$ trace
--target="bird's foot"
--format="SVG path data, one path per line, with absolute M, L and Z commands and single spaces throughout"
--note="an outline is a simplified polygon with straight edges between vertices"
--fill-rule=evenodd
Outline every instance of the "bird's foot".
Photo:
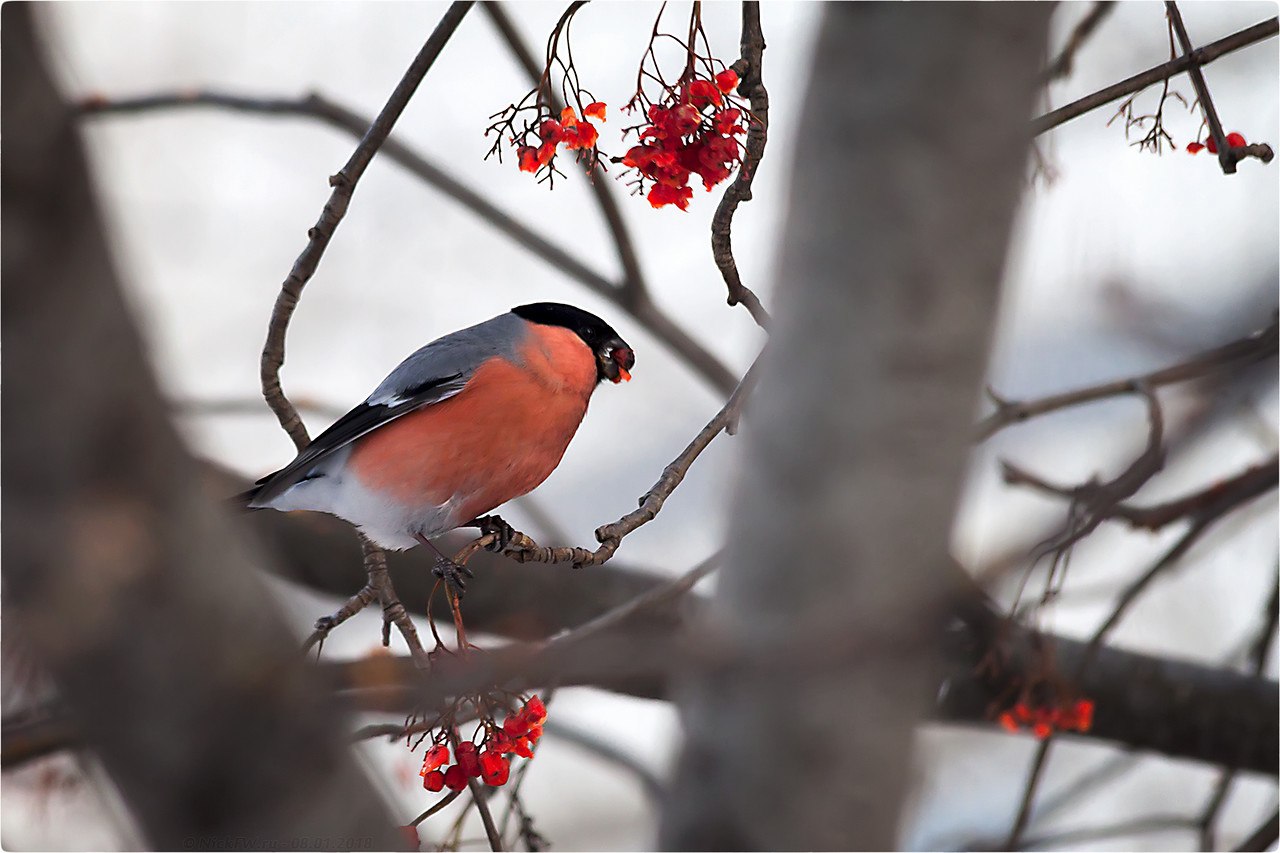
M 479 529 L 483 537 L 491 534 L 495 537 L 492 542 L 485 546 L 488 551 L 495 553 L 502 553 L 510 544 L 516 533 L 515 529 L 498 515 L 490 515 L 475 519 L 471 524 Z
M 456 598 L 460 599 L 464 594 L 466 587 L 466 583 L 463 579 L 463 575 L 469 578 L 474 578 L 474 573 L 464 565 L 458 563 L 444 556 L 438 556 L 434 564 L 433 573 L 444 581 L 446 585 Z

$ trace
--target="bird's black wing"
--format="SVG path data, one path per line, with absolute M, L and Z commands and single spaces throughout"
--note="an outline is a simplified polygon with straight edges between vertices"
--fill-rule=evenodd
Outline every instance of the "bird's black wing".
M 253 503 L 261 505 L 297 483 L 310 478 L 317 463 L 371 431 L 404 415 L 453 396 L 464 388 L 468 377 L 459 373 L 424 381 L 420 386 L 407 388 L 386 403 L 375 403 L 368 400 L 349 411 L 311 441 L 288 466 L 258 480 L 254 488 L 236 497 L 246 505 Z

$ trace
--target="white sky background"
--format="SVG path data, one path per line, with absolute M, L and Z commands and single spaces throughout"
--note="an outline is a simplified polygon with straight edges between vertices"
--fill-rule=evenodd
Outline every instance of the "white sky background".
M 1223 177 L 1213 157 L 1183 153 L 1199 120 L 1172 102 L 1166 122 L 1180 150 L 1157 157 L 1128 146 L 1105 108 L 1068 124 L 1041 141 L 1059 176 L 1029 192 L 1013 249 L 992 381 L 1006 397 L 1035 395 L 1150 369 L 1264 323 L 1277 298 L 1278 163 L 1243 162 L 1236 176 Z M 375 158 L 294 317 L 283 378 L 286 393 L 343 408 L 356 403 L 407 353 L 434 337 L 532 300 L 573 301 L 611 321 L 638 351 L 633 383 L 601 388 L 563 464 L 535 494 L 579 544 L 591 543 L 593 528 L 626 512 L 720 405 L 717 396 L 623 313 L 565 278 L 393 164 Z M 199 110 L 91 120 L 88 141 L 117 257 L 163 385 L 178 400 L 256 399 L 259 352 L 272 302 L 330 191 L 325 180 L 350 156 L 355 140 L 314 122 Z M 315 90 L 372 117 L 445 9 L 443 3 L 65 3 L 43 10 L 66 90 L 121 97 L 177 88 L 209 88 L 262 96 L 297 96 Z M 465 20 L 398 123 L 395 134 L 602 272 L 618 272 L 611 241 L 579 174 L 548 192 L 507 162 L 485 162 L 487 117 L 526 92 L 525 79 L 478 8 Z M 1226 525 L 1139 606 L 1115 635 L 1124 646 L 1215 662 L 1253 628 L 1275 573 L 1277 528 L 1273 501 L 1267 499 L 1246 525 Z M 1142 407 L 1120 400 L 1011 431 L 975 454 L 974 477 L 957 532 L 958 555 L 974 562 L 1062 508 L 998 485 L 996 452 L 1062 481 L 1118 471 L 1145 440 Z M 718 193 L 696 191 L 691 211 L 653 210 L 641 199 L 621 199 L 658 303 L 738 372 L 748 365 L 763 340 L 743 309 L 729 309 L 708 248 L 708 226 Z M 1026 739 L 939 729 L 926 732 L 922 798 L 908 844 L 932 846 L 1000 835 L 1007 828 L 1032 746 Z M 735 219 L 735 253 L 746 280 L 769 304 L 795 127 L 819 6 L 770 3 L 762 9 L 772 121 L 769 148 L 754 194 Z M 549 737 L 523 791 L 542 832 L 562 849 L 642 848 L 651 843 L 655 817 L 633 780 Z M 627 560 L 677 574 L 711 552 L 722 537 L 733 441 L 721 438 L 699 461 L 658 520 L 626 540 Z M 621 154 L 619 105 L 630 96 L 657 3 L 598 3 L 574 22 L 574 52 L 583 79 L 610 108 L 601 143 Z M 1049 91 L 1055 107 L 1168 58 L 1162 5 L 1123 3 L 1078 56 L 1073 77 Z M 678 726 L 668 706 L 576 690 L 561 692 L 551 715 L 613 740 L 660 773 L 674 751 Z M 1218 60 L 1204 71 L 1227 130 L 1280 146 L 1275 39 Z M 1215 774 L 1153 758 L 1070 816 L 1073 824 L 1099 825 L 1152 813 L 1197 813 Z M 1249 404 L 1249 422 L 1156 479 L 1147 493 L 1154 500 L 1230 473 L 1275 451 L 1275 391 Z M 293 447 L 263 407 L 264 416 L 182 418 L 194 449 L 255 476 L 289 461 Z M 1143 570 L 1171 538 L 1104 531 L 1072 563 L 1073 583 L 1119 583 Z M 109 830 L 86 841 L 82 803 L 74 830 L 53 811 L 34 819 L 20 785 L 8 785 L 3 809 L 8 845 L 116 845 Z M 1192 3 L 1181 6 L 1193 39 L 1201 45 L 1276 14 L 1275 3 Z M 429 804 L 402 749 L 378 747 L 368 756 L 403 797 L 406 818 Z M 1240 836 L 1276 806 L 1272 783 L 1241 783 L 1223 826 Z M 711 2 L 704 11 L 712 47 L 728 62 L 737 56 L 738 6 Z M 522 2 L 507 9 L 533 43 L 540 46 L 563 6 Z M 1048 792 L 1111 753 L 1105 747 L 1058 748 Z M 1060 606 L 1051 625 L 1064 633 L 1087 635 L 1105 614 L 1106 600 Z M 360 654 L 378 642 L 373 615 L 341 628 L 325 653 Z M 284 596 L 301 632 L 333 603 L 290 591 Z M 1115 839 L 1106 846 L 1187 847 L 1186 833 Z M 1056 20 L 1058 42 L 1087 7 L 1068 3 Z M 1172 86 L 1192 100 L 1190 80 L 1180 76 Z M 1139 113 L 1154 105 L 1158 88 L 1141 96 Z

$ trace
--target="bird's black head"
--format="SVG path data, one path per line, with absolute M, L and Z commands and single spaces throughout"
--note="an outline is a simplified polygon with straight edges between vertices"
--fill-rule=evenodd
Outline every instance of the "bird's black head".
M 548 302 L 517 306 L 511 312 L 529 322 L 567 328 L 577 334 L 595 354 L 598 378 L 598 382 L 607 379 L 612 382 L 629 381 L 630 371 L 635 361 L 634 352 L 611 326 L 598 317 L 584 310 L 565 304 Z

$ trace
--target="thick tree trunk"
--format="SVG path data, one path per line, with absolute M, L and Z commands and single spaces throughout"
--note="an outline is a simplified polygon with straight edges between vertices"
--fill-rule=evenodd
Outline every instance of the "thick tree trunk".
M 113 271 L 71 111 L 57 93 L 36 44 L 30 4 L 10 3 L 2 9 L 3 157 L 4 523 L 4 615 L 51 674 L 86 743 L 97 752 L 151 844 L 163 849 L 389 848 L 400 843 L 392 818 L 357 768 L 316 678 L 302 666 L 296 640 L 283 627 L 254 568 L 263 562 L 243 544 L 228 517 L 202 494 L 197 466 L 187 455 L 167 418 Z
M 661 844 L 674 849 L 890 849 L 896 844 L 898 815 L 909 786 L 912 733 L 934 699 L 940 662 L 938 636 L 953 584 L 947 575 L 949 534 L 996 309 L 1002 266 L 1025 172 L 1029 116 L 1051 8 L 1048 4 L 832 4 L 825 12 L 802 123 L 775 304 L 773 346 L 745 432 L 747 446 L 727 563 L 710 623 L 717 635 L 761 650 L 761 659 L 777 662 L 690 683 L 685 708 L 687 742 L 664 817 Z

